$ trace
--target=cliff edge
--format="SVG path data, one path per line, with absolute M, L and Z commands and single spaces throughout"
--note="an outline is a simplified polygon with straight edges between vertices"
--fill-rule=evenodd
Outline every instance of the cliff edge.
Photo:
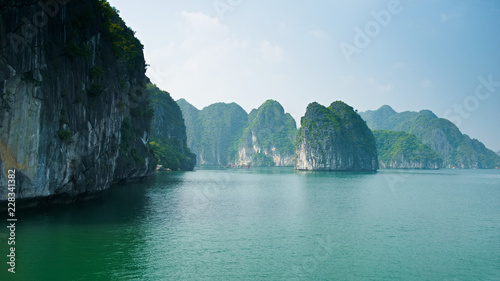
M 48 200 L 66 198 L 70 200 L 108 188 L 111 184 L 123 181 L 137 180 L 151 175 L 154 169 L 147 141 L 153 111 L 149 103 L 146 90 L 145 63 L 142 50 L 143 46 L 121 19 L 116 10 L 105 1 L 88 0 L 84 1 L 53 1 L 44 5 L 42 1 L 2 1 L 0 8 L 0 101 L 2 108 L 0 112 L 0 181 L 0 198 L 7 199 L 6 176 L 8 170 L 16 169 L 16 198 Z

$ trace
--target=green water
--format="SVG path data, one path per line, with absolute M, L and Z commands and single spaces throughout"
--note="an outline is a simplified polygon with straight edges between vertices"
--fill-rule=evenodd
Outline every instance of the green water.
M 198 170 L 194 172 L 159 172 L 151 182 L 115 187 L 105 192 L 99 200 L 70 206 L 19 213 L 16 231 L 16 275 L 8 273 L 6 232 L 3 226 L 0 249 L 3 257 L 0 280 L 500 280 L 500 170 L 380 171 L 374 174 L 295 172 L 289 168 L 254 168 L 247 170 Z

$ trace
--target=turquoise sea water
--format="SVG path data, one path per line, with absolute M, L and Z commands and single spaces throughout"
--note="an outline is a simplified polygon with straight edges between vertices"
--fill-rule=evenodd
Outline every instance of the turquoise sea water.
M 19 213 L 16 231 L 16 275 L 8 274 L 6 236 L 0 237 L 0 250 L 4 260 L 0 280 L 500 280 L 500 170 L 449 170 L 427 171 L 405 170 L 382 170 L 373 174 L 315 172 L 296 172 L 289 168 L 253 168 L 248 170 L 226 169 L 200 169 L 194 172 L 160 172 L 150 182 L 115 187 L 103 193 L 102 198 L 81 204 Z

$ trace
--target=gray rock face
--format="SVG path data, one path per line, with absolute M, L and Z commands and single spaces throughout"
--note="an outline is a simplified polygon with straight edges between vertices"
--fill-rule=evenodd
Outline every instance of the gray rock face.
M 276 146 L 272 145 L 265 146 L 261 146 L 256 136 L 255 132 L 249 132 L 249 134 L 244 134 L 246 137 L 243 144 L 240 145 L 238 152 L 238 161 L 236 161 L 236 165 L 241 166 L 249 166 L 247 165 L 256 166 L 294 166 L 294 154 L 284 151 L 280 151 Z
M 359 115 L 354 112 L 353 108 L 342 102 L 334 102 L 327 108 L 316 103 L 309 104 L 305 115 L 301 120 L 301 127 L 299 133 L 296 150 L 296 162 L 295 169 L 300 170 L 352 171 L 374 171 L 378 169 L 378 163 L 375 140 L 373 135 Z
M 8 1 L 0 6 L 0 98 L 2 109 L 0 113 L 0 182 L 0 198 L 6 198 L 5 177 L 7 170 L 16 168 L 16 198 L 39 198 L 57 195 L 72 197 L 102 190 L 119 181 L 140 179 L 152 174 L 151 159 L 147 142 L 151 115 L 143 114 L 147 104 L 145 88 L 144 61 L 141 48 L 136 54 L 134 62 L 124 60 L 116 52 L 121 47 L 113 41 L 106 27 L 102 5 L 97 1 L 53 1 L 56 5 L 47 10 L 36 1 Z M 132 34 L 117 17 L 111 19 L 124 28 L 125 38 L 134 38 Z M 33 16 L 43 10 L 44 22 Z
M 244 166 L 248 165 L 257 166 L 293 166 L 293 161 L 295 142 L 297 130 L 295 121 L 291 115 L 287 113 L 285 114 L 283 107 L 276 101 L 272 100 L 268 100 L 257 109 L 252 111 L 249 115 L 249 122 L 248 126 L 243 133 L 239 141 L 238 158 L 236 165 Z

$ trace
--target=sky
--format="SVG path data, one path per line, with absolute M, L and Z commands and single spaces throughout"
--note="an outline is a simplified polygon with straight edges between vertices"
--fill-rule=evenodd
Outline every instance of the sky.
M 308 104 L 314 101 L 327 106 L 334 101 L 341 100 L 360 111 L 375 110 L 386 103 L 399 112 L 431 109 L 436 115 L 453 121 L 462 132 L 483 142 L 490 149 L 500 152 L 500 1 L 420 0 L 325 1 L 313 0 L 284 1 L 240 0 L 192 0 L 188 1 L 168 0 L 109 0 L 143 44 L 149 78 L 163 90 L 168 91 L 175 100 L 184 98 L 199 109 L 216 102 L 236 102 L 248 112 L 269 99 L 277 100 L 296 119 L 298 126 Z

